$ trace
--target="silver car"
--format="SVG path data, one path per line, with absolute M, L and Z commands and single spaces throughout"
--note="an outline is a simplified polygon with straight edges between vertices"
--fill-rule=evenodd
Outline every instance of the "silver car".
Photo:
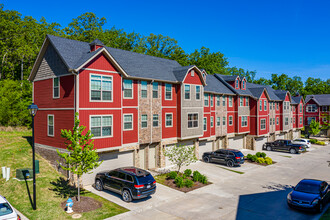
M 17 214 L 15 210 L 11 205 L 6 199 L 4 196 L 3 198 L 0 194 L 0 220 L 19 220 L 21 219 L 19 215 Z
M 311 144 L 309 140 L 307 139 L 297 138 L 299 139 L 294 139 L 292 142 L 292 143 L 297 144 L 302 144 L 306 145 L 307 148 L 310 148 L 311 146 Z

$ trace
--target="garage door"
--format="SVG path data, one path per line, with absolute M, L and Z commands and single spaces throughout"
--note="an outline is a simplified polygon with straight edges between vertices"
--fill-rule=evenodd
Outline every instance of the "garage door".
M 88 174 L 84 174 L 82 177 L 82 181 L 85 186 L 93 184 L 94 182 L 95 175 L 99 172 L 107 170 L 111 170 L 116 168 L 128 166 L 133 166 L 133 151 L 123 152 L 119 153 L 121 152 L 116 151 L 116 152 L 99 153 L 100 160 L 101 161 L 103 160 L 102 164 L 97 168 L 92 171 L 94 173 Z
M 197 159 L 202 159 L 202 155 L 206 152 L 211 152 L 212 150 L 212 143 L 214 142 L 210 141 L 200 141 L 199 144 L 199 158 Z
M 149 167 L 147 168 L 151 169 L 156 168 L 156 146 L 158 145 L 154 144 L 152 145 L 150 145 L 149 148 L 148 163 Z
M 276 135 L 276 140 L 279 139 L 285 139 L 285 134 L 283 133 Z
M 140 145 L 140 148 L 138 153 L 139 155 L 139 168 L 146 169 L 146 154 L 145 156 L 146 150 L 145 151 L 146 147 L 147 146 L 144 146 Z
M 300 131 L 293 131 L 293 139 L 300 138 Z
M 238 137 L 228 138 L 228 149 L 236 149 L 240 150 L 244 148 L 244 140 L 243 136 L 236 136 Z
M 258 151 L 262 151 L 262 148 L 263 144 L 267 142 L 267 138 L 265 137 L 260 137 L 255 139 L 255 143 L 256 149 L 254 150 Z

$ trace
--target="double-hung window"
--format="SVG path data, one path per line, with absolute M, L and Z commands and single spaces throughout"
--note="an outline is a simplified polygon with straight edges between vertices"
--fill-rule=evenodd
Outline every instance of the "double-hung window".
M 247 97 L 245 97 L 245 106 L 249 106 L 249 98 Z
M 247 122 L 247 116 L 242 116 L 242 120 L 241 125 L 242 127 L 246 127 L 248 123 Z
M 165 100 L 171 100 L 172 98 L 172 84 L 165 84 Z
M 153 82 L 152 85 L 153 90 L 152 91 L 153 94 L 153 98 L 158 98 L 158 82 Z
M 173 114 L 171 113 L 166 113 L 165 116 L 165 127 L 172 127 L 173 125 Z
M 213 98 L 213 94 L 210 94 L 210 102 L 212 108 L 214 105 Z
M 148 119 L 147 114 L 143 114 L 141 117 L 141 128 L 147 128 L 148 123 Z
M 158 127 L 159 122 L 159 118 L 158 114 L 153 114 L 153 127 Z
M 260 122 L 260 128 L 261 130 L 265 130 L 266 128 L 266 119 L 261 119 Z
M 275 102 L 273 102 L 273 110 L 275 110 Z
M 243 106 L 243 97 L 240 97 L 240 106 Z
M 217 102 L 217 106 L 220 106 L 220 96 L 218 95 L 216 96 Z
M 212 116 L 211 115 L 210 122 L 211 127 L 214 127 L 214 117 Z
M 109 76 L 91 75 L 91 83 L 90 81 L 91 87 L 91 100 L 94 101 L 112 101 L 112 78 L 113 77 Z
M 53 79 L 53 98 L 59 98 L 60 96 L 60 78 L 58 77 L 54 78 Z
M 105 115 L 103 116 L 91 116 L 91 132 L 94 136 L 95 137 L 103 137 L 112 136 L 112 116 L 110 115 Z
M 279 103 L 278 102 L 276 103 L 277 109 L 278 111 L 279 109 Z
M 223 96 L 223 106 L 226 107 L 226 96 Z
M 270 125 L 272 125 L 272 118 L 270 118 Z
M 276 124 L 279 125 L 279 117 L 277 117 L 276 120 Z
M 302 124 L 302 117 L 300 117 L 300 124 Z
M 190 100 L 190 85 L 185 85 L 184 88 L 184 96 L 186 100 Z
M 264 111 L 267 111 L 267 102 L 268 101 L 264 100 Z
M 198 113 L 189 113 L 188 116 L 188 128 L 197 128 L 198 126 Z
M 147 81 L 141 81 L 141 98 L 147 98 Z
M 196 100 L 200 100 L 201 98 L 201 86 L 196 86 Z
M 216 121 L 218 127 L 219 125 L 220 127 L 220 117 L 217 117 L 217 123 Z
M 229 126 L 233 125 L 233 116 L 229 116 L 229 121 L 228 122 Z
M 123 86 L 124 94 L 124 98 L 133 98 L 133 82 L 132 80 L 124 79 Z
M 133 128 L 133 115 L 131 114 L 125 114 L 123 115 L 124 117 L 124 130 L 132 130 Z
M 240 81 L 236 80 L 236 88 L 239 88 L 239 82 Z
M 54 134 L 54 115 L 48 115 L 47 124 L 47 134 L 48 136 L 52 136 L 53 138 Z
M 285 124 L 286 126 L 289 125 L 289 121 L 288 117 L 285 117 Z
M 204 94 L 204 106 L 209 106 L 209 95 L 208 94 Z
M 269 102 L 269 110 L 272 110 L 272 104 L 273 103 Z
M 207 131 L 207 119 L 205 116 L 203 119 L 203 131 Z
M 262 100 L 260 100 L 259 103 L 259 110 L 262 111 Z
M 232 96 L 229 96 L 229 107 L 232 107 Z
M 299 105 L 300 111 L 300 113 L 302 113 L 302 109 L 303 105 Z
M 245 87 L 245 80 L 243 80 L 242 84 L 242 88 L 244 91 Z

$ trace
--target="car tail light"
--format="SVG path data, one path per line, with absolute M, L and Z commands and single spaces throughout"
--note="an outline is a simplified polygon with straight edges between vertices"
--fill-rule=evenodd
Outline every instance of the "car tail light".
M 18 214 L 17 216 L 17 220 L 21 220 L 20 216 Z
M 235 156 L 236 160 L 238 160 L 242 157 L 236 157 Z
M 301 147 L 298 148 L 301 149 Z
M 156 181 L 154 181 L 153 184 L 156 184 Z
M 140 189 L 144 187 L 144 185 L 135 185 L 133 186 L 137 189 Z
M 142 195 L 138 194 L 137 197 L 138 195 L 138 197 Z

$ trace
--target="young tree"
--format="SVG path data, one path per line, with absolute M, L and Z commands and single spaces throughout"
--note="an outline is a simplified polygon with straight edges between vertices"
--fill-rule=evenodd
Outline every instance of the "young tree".
M 317 135 L 320 131 L 320 123 L 315 121 L 316 120 L 312 120 L 309 127 L 310 133 L 313 135 Z
M 75 120 L 73 130 L 61 130 L 61 136 L 69 141 L 66 143 L 67 147 L 68 153 L 61 153 L 57 150 L 58 155 L 66 161 L 67 167 L 60 165 L 63 170 L 68 170 L 77 175 L 78 197 L 78 201 L 80 201 L 80 179 L 83 174 L 89 172 L 100 165 L 103 161 L 98 162 L 99 157 L 93 144 L 93 139 L 91 142 L 90 139 L 94 136 L 89 129 L 85 135 L 83 133 L 86 127 L 84 126 L 80 126 L 80 121 L 78 118 L 78 112 L 75 115 Z
M 165 149 L 164 155 L 168 157 L 170 161 L 178 167 L 178 169 L 177 173 L 179 173 L 182 166 L 187 166 L 192 163 L 197 161 L 197 159 L 194 152 L 195 151 L 195 147 L 194 146 L 176 145 L 166 150 Z

